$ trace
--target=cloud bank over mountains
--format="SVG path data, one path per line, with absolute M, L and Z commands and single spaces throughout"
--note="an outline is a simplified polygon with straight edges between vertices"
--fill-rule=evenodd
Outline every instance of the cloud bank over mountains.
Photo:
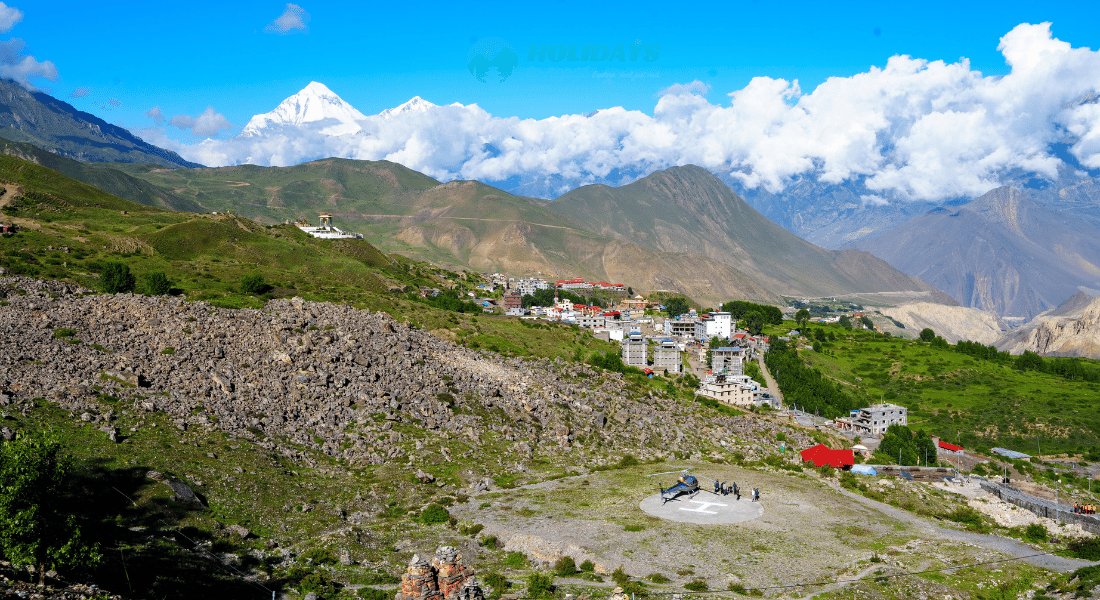
M 890 199 L 940 200 L 984 194 L 1006 173 L 1023 171 L 1054 179 L 1063 163 L 1051 146 L 1062 143 L 1085 168 L 1100 168 L 1100 52 L 1074 47 L 1051 36 L 1050 24 L 1021 24 L 1001 38 L 998 48 L 1012 71 L 1003 77 L 984 76 L 963 59 L 955 64 L 894 55 L 887 64 L 850 77 L 833 77 L 804 95 L 796 81 L 758 77 L 717 105 L 707 100 L 707 85 L 696 81 L 663 89 L 651 115 L 616 107 L 584 115 L 567 115 L 537 120 L 493 116 L 476 105 L 437 106 L 421 101 L 414 110 L 396 110 L 347 122 L 343 115 L 359 113 L 352 108 L 294 122 L 267 118 L 264 128 L 226 139 L 208 139 L 190 146 L 172 142 L 152 129 L 134 132 L 176 151 L 188 159 L 213 166 L 247 163 L 282 166 L 330 156 L 397 162 L 442 180 L 469 179 L 496 182 L 519 178 L 543 178 L 565 189 L 596 182 L 618 185 L 657 169 L 692 163 L 739 181 L 744 187 L 777 193 L 802 176 L 832 184 L 860 178 L 871 193 L 864 201 L 878 205 Z M 217 129 L 194 127 L 195 134 Z

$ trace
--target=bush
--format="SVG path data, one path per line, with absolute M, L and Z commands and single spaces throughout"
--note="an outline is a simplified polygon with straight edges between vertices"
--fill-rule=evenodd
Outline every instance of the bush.
M 481 546 L 491 549 L 498 549 L 500 545 L 498 538 L 495 536 L 487 536 L 482 538 L 479 542 Z
M 619 468 L 623 468 L 640 465 L 640 463 L 638 459 L 632 455 L 627 454 L 622 457 L 618 464 Z
M 588 573 L 594 572 L 594 568 L 595 566 L 593 562 L 589 560 L 584 560 L 578 568 L 582 571 Z
M 563 556 L 555 562 L 553 570 L 554 574 L 558 576 L 570 576 L 578 572 L 574 559 L 569 556 Z
M 146 274 L 143 279 L 142 285 L 144 294 L 149 295 L 168 295 L 171 290 L 171 283 L 163 271 L 153 271 Z
M 698 578 L 684 585 L 685 590 L 700 592 L 705 591 L 709 589 L 705 579 Z
M 128 266 L 124 263 L 117 261 L 112 261 L 104 264 L 101 276 L 101 287 L 105 293 L 124 293 L 131 292 L 135 289 L 136 278 L 130 271 Z
M 493 572 L 489 572 L 483 576 L 484 582 L 498 594 L 502 594 L 511 587 L 511 582 L 504 576 L 499 573 Z
M 77 331 L 71 328 L 60 328 L 55 331 L 53 337 L 59 339 L 70 338 L 76 335 Z
M 513 568 L 524 568 L 527 564 L 526 556 L 520 552 L 509 552 L 501 563 L 505 566 Z
M 384 590 L 368 587 L 362 587 L 357 592 L 357 596 L 365 600 L 391 600 L 394 594 L 392 590 Z
M 624 571 L 622 566 L 620 565 L 611 575 L 612 580 L 620 586 L 625 587 L 630 580 L 629 576 Z
M 1034 543 L 1042 543 L 1047 541 L 1049 536 L 1047 529 L 1040 523 L 1032 523 L 1025 528 L 1023 535 L 1023 540 Z
M 1096 537 L 1081 539 L 1070 542 L 1068 546 L 1071 555 L 1077 558 L 1092 561 L 1100 561 L 1100 538 Z
M 527 583 L 527 598 L 554 598 L 555 587 L 553 583 L 554 576 L 549 573 L 543 573 L 535 572 L 528 576 Z
M 646 577 L 651 582 L 659 584 L 667 583 L 671 580 L 669 578 L 660 573 L 653 573 Z
M 423 524 L 432 525 L 446 523 L 450 520 L 451 516 L 445 507 L 438 504 L 431 504 L 422 511 L 419 519 Z
M 241 277 L 240 288 L 241 293 L 253 295 L 261 295 L 267 292 L 269 287 L 265 282 L 263 275 L 259 273 L 254 273 Z
M 332 550 L 325 548 L 311 548 L 302 554 L 301 557 L 304 560 L 312 560 L 313 564 L 324 565 L 333 565 L 337 563 L 338 559 Z

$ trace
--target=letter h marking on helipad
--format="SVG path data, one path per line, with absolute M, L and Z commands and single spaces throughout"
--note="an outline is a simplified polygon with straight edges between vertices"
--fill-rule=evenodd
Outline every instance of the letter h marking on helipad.
M 688 508 L 680 507 L 679 510 L 690 512 L 694 512 L 706 514 L 719 514 L 715 511 L 708 511 L 706 509 L 712 506 L 727 507 L 727 504 L 707 502 L 708 501 L 690 500 L 691 503 L 699 505 L 697 508 Z

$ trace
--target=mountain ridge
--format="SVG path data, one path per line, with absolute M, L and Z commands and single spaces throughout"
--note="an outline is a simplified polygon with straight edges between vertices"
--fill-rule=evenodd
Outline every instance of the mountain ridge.
M 197 168 L 204 166 L 184 159 L 176 153 L 145 142 L 123 128 L 109 123 L 94 115 L 79 110 L 67 103 L 41 92 L 30 92 L 11 79 L 0 79 L 0 136 L 15 142 L 29 143 L 64 157 L 85 162 L 110 162 L 153 163 L 170 168 L 186 167 Z

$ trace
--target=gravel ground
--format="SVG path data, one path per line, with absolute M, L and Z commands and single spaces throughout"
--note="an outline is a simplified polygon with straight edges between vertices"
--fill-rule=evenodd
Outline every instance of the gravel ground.
M 731 583 L 752 587 L 774 588 L 767 594 L 796 597 L 840 588 L 870 572 L 869 567 L 903 572 L 1035 555 L 1038 551 L 1015 540 L 942 528 L 910 513 L 848 492 L 812 476 L 742 469 L 734 466 L 701 465 L 694 472 L 725 481 L 738 481 L 743 488 L 762 487 L 762 517 L 734 524 L 708 525 L 669 522 L 639 511 L 639 500 L 652 495 L 656 486 L 643 467 L 571 477 L 524 488 L 483 494 L 451 510 L 459 518 L 485 525 L 484 534 L 497 536 L 505 545 L 504 550 L 524 552 L 537 566 L 548 567 L 562 555 L 571 556 L 578 564 L 587 559 L 596 564 L 596 572 L 606 574 L 620 566 L 636 579 L 658 572 L 673 579 L 667 587 L 676 588 L 701 576 L 712 589 L 724 589 Z M 1034 556 L 1024 559 L 1030 565 L 1061 572 L 1070 571 L 1092 563 L 1054 556 Z M 803 582 L 811 585 L 786 590 L 778 587 Z

